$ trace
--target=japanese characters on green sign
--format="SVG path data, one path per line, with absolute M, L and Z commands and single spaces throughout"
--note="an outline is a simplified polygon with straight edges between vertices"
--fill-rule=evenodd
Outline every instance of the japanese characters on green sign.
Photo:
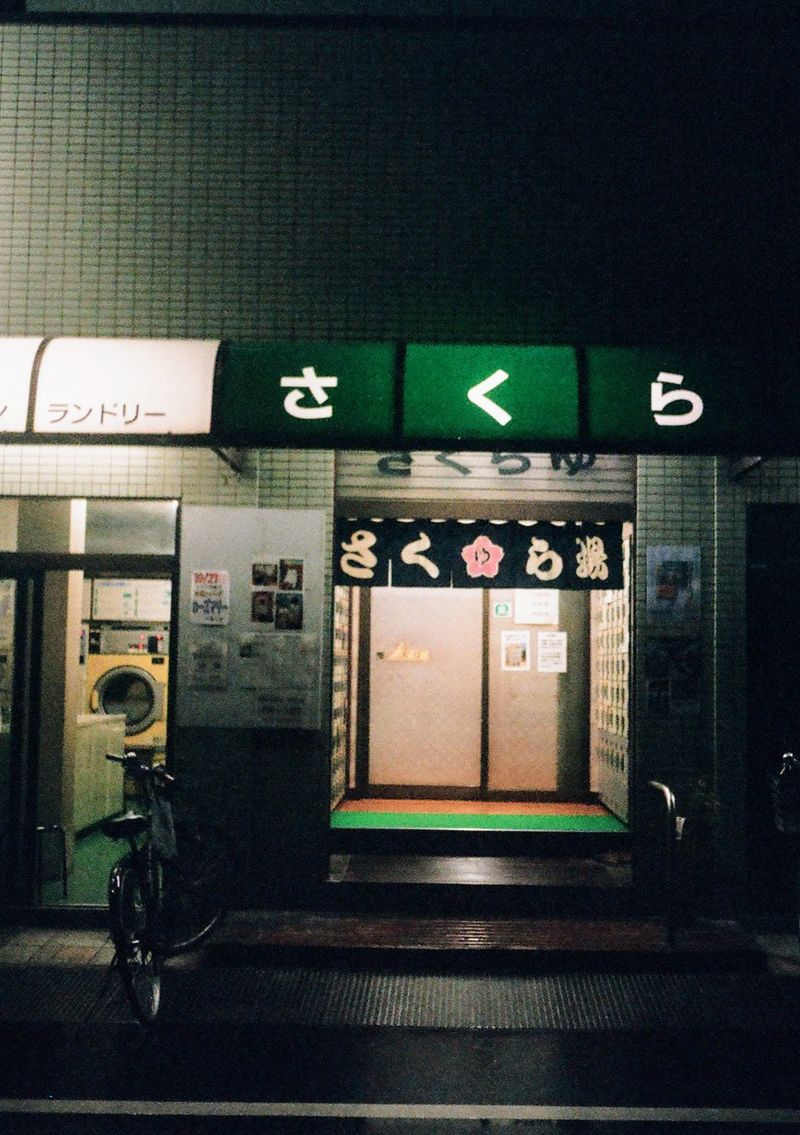
M 214 427 L 222 436 L 258 440 L 282 438 L 290 442 L 310 441 L 320 445 L 332 444 L 338 440 L 355 442 L 365 439 L 388 439 L 393 431 L 396 346 L 385 344 L 277 343 L 222 343 L 219 366 L 218 401 L 215 405 Z
M 745 452 L 767 450 L 783 437 L 796 435 L 798 424 L 798 398 L 788 390 L 789 397 L 776 399 L 780 377 L 778 365 L 769 368 L 769 382 L 765 382 L 764 358 L 757 365 L 742 354 L 690 352 L 650 349 L 595 348 L 587 350 L 586 423 L 590 448 L 630 450 L 651 449 L 656 452 L 739 450 Z
M 490 346 L 410 344 L 406 351 L 403 386 L 403 432 L 406 438 L 439 440 L 458 438 L 498 442 L 498 446 L 534 438 L 544 444 L 578 438 L 578 379 L 575 349 L 566 347 Z

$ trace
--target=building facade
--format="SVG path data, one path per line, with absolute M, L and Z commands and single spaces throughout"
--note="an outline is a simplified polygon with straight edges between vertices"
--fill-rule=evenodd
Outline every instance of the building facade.
M 762 340 L 779 351 L 792 335 L 786 287 L 795 268 L 783 198 L 742 192 L 763 177 L 778 179 L 789 140 L 763 113 L 789 80 L 785 52 L 748 100 L 730 98 L 742 61 L 776 43 L 779 28 L 751 31 L 701 23 L 379 19 L 86 20 L 27 17 L 0 25 L 0 335 L 254 341 L 563 344 L 717 346 Z M 748 735 L 748 518 L 754 505 L 800 505 L 800 466 L 792 453 L 779 454 L 743 473 L 728 453 L 650 454 L 633 458 L 629 517 L 633 523 L 630 745 L 632 815 L 651 778 L 671 785 L 683 814 L 701 776 L 717 793 L 719 822 L 712 866 L 715 910 L 747 910 L 754 833 L 748 825 L 752 791 L 766 790 L 766 775 L 753 781 L 753 738 Z M 330 782 L 329 704 L 319 734 L 174 724 L 170 741 L 174 759 L 215 809 L 235 819 L 248 869 L 240 900 L 258 905 L 310 895 L 326 871 Z M 185 506 L 322 510 L 330 566 L 337 499 L 336 456 L 332 450 L 248 449 L 235 470 L 208 448 L 33 444 L 7 439 L 0 449 L 0 493 L 5 498 L 175 499 Z M 657 697 L 652 659 L 663 634 L 648 605 L 648 551 L 663 548 L 697 549 L 701 589 L 690 702 L 678 710 Z M 326 576 L 324 642 L 332 642 L 333 584 Z M 770 772 L 779 754 L 764 754 Z

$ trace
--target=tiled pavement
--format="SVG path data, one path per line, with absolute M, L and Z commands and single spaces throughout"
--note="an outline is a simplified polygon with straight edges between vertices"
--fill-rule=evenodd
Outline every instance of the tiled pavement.
M 0 926 L 0 969 L 7 967 L 109 967 L 114 957 L 114 949 L 107 931 L 102 929 L 28 926 Z M 201 949 L 169 960 L 170 968 L 186 969 L 199 967 L 204 961 L 204 951 Z
M 113 948 L 107 931 L 99 928 L 73 928 L 60 926 L 0 925 L 0 967 L 19 966 L 109 966 L 113 958 Z M 231 915 L 226 926 L 212 936 L 210 948 L 213 953 L 221 944 L 228 947 L 219 953 L 230 961 L 235 959 L 236 946 L 240 944 L 243 954 L 252 943 L 254 934 L 271 935 L 277 925 L 295 931 L 286 944 L 302 944 L 302 934 L 314 921 L 313 916 L 294 916 L 289 912 L 264 912 L 263 918 L 250 912 Z M 800 943 L 795 935 L 788 934 L 757 935 L 756 945 L 765 962 L 764 970 L 784 977 L 800 977 Z M 204 964 L 206 949 L 170 961 L 170 966 L 193 967 Z M 321 939 L 319 945 L 330 945 Z M 358 922 L 352 918 L 346 921 Z
M 60 965 L 80 967 L 90 965 L 108 966 L 112 962 L 114 951 L 108 933 L 100 930 L 29 927 L 0 927 L 0 966 Z
M 466 968 L 458 963 L 459 952 L 420 960 L 420 952 L 361 950 L 357 964 L 320 938 L 319 949 L 253 950 L 243 929 L 269 936 L 276 921 L 308 934 L 309 920 L 287 912 L 239 912 L 198 951 L 169 960 L 159 1020 L 168 1026 L 214 1022 L 215 1026 L 336 1027 L 392 1026 L 441 1030 L 549 1031 L 737 1029 L 745 1019 L 752 1032 L 793 1031 L 800 1016 L 800 947 L 792 935 L 774 935 L 758 939 L 764 962 L 731 969 L 720 956 L 699 967 L 678 956 L 676 967 L 664 968 L 653 954 L 612 960 L 601 950 L 593 961 L 559 952 L 542 967 L 514 964 L 520 957 L 514 951 L 494 966 L 485 951 L 475 949 Z M 0 1022 L 25 1022 L 35 1029 L 49 1024 L 128 1025 L 134 1020 L 121 986 L 110 970 L 114 950 L 104 929 L 0 924 Z M 367 918 L 359 929 L 367 934 L 371 923 Z

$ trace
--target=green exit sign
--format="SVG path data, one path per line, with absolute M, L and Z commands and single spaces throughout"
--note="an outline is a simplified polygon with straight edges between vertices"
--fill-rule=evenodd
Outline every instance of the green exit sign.
M 616 447 L 621 450 L 665 452 L 768 452 L 797 438 L 800 421 L 800 403 L 795 382 L 781 377 L 786 367 L 779 359 L 769 359 L 763 351 L 752 358 L 736 353 L 644 349 L 600 348 L 587 350 L 586 421 L 589 444 L 602 448 Z
M 213 430 L 225 438 L 252 440 L 259 445 L 269 441 L 323 445 L 372 439 L 376 442 L 391 438 L 393 425 L 396 348 L 393 344 L 275 343 L 224 343 L 220 349 Z
M 403 391 L 403 434 L 410 439 L 448 442 L 459 438 L 496 444 L 530 442 L 545 444 L 576 439 L 578 431 L 578 381 L 575 350 L 567 347 L 492 345 L 487 346 L 410 344 L 406 352 Z

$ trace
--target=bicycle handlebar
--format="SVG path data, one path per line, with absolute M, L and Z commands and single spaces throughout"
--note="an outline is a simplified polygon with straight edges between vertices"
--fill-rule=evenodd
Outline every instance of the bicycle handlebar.
M 171 784 L 175 782 L 175 776 L 167 772 L 161 766 L 152 766 L 142 763 L 136 753 L 127 753 L 123 755 L 111 753 L 106 753 L 106 760 L 121 764 L 126 772 L 142 776 L 149 776 L 160 781 L 164 784 Z

